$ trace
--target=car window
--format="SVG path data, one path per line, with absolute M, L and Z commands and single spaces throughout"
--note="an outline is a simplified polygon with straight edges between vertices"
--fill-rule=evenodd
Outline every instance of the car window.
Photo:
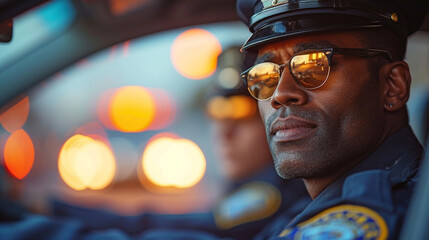
M 221 23 L 195 26 L 167 31 L 130 40 L 107 48 L 83 59 L 56 73 L 13 101 L 18 103 L 4 112 L 0 118 L 2 125 L 0 132 L 2 150 L 4 154 L 3 167 L 9 172 L 5 177 L 9 183 L 4 191 L 9 195 L 16 191 L 14 199 L 39 212 L 45 212 L 50 198 L 66 199 L 72 203 L 87 206 L 100 204 L 124 214 L 150 209 L 168 213 L 178 213 L 208 208 L 214 202 L 225 186 L 219 175 L 210 135 L 210 124 L 205 112 L 205 98 L 208 86 L 219 75 L 215 73 L 217 56 L 225 49 L 231 46 L 239 46 L 248 36 L 247 29 L 239 22 Z M 162 179 L 161 175 L 159 163 L 148 163 L 144 170 L 142 160 L 145 154 L 149 154 L 151 159 L 176 167 L 170 170 L 176 174 L 175 179 Z M 154 143 L 154 149 L 148 150 L 149 143 Z M 85 155 L 79 163 L 72 161 Z M 123 204 L 124 198 L 129 203 Z

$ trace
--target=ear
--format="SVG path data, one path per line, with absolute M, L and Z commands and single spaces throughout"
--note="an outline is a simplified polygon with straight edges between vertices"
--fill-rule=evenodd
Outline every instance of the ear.
M 405 61 L 399 61 L 384 65 L 380 73 L 380 78 L 385 78 L 379 80 L 385 83 L 384 86 L 383 96 L 384 98 L 384 106 L 387 111 L 395 111 L 400 109 L 404 107 L 409 98 L 410 91 L 411 77 L 408 65 Z

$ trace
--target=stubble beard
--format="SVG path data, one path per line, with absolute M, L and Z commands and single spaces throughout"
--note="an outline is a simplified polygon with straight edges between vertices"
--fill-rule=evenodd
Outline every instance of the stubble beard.
M 347 168 L 348 161 L 345 157 L 347 154 L 348 149 L 342 149 L 338 146 L 338 142 L 331 140 L 336 138 L 332 136 L 323 138 L 318 134 L 324 135 L 322 134 L 328 130 L 320 125 L 319 126 L 319 130 L 312 140 L 308 142 L 305 140 L 293 142 L 275 143 L 272 139 L 268 139 L 271 152 L 273 156 L 275 168 L 279 176 L 285 179 L 304 178 L 302 179 L 321 178 L 327 177 Z
M 337 159 L 329 154 L 323 153 L 318 154 L 314 154 L 315 151 L 307 151 L 309 152 L 291 153 L 286 152 L 279 154 L 274 155 L 274 162 L 276 170 L 279 176 L 285 179 L 303 178 L 304 179 L 317 178 L 321 178 L 329 176 L 337 170 L 339 166 L 342 162 Z

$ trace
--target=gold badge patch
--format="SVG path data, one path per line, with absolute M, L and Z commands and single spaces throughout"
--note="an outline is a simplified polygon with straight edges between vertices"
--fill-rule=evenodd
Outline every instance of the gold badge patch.
M 352 205 L 340 205 L 323 211 L 310 219 L 300 224 L 293 228 L 286 228 L 278 237 L 285 237 L 285 239 L 334 239 L 338 240 L 347 239 L 376 240 L 383 240 L 388 238 L 388 228 L 383 218 L 373 210 L 362 206 Z
M 217 226 L 222 229 L 226 229 L 249 222 L 263 219 L 270 216 L 277 211 L 281 204 L 281 195 L 278 189 L 269 183 L 263 182 L 252 182 L 244 185 L 237 190 L 222 201 L 215 210 L 214 215 Z

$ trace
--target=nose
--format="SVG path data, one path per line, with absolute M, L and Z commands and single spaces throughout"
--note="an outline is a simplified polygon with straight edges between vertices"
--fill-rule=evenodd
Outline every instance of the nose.
M 217 132 L 218 135 L 220 139 L 224 141 L 233 139 L 235 134 L 235 125 L 233 121 L 231 120 L 224 120 L 220 121 L 215 124 Z
M 272 98 L 270 99 L 272 107 L 277 109 L 282 106 L 301 105 L 308 103 L 308 95 L 306 91 L 297 84 L 287 69 L 284 70 L 282 74 L 277 87 L 273 94 Z

